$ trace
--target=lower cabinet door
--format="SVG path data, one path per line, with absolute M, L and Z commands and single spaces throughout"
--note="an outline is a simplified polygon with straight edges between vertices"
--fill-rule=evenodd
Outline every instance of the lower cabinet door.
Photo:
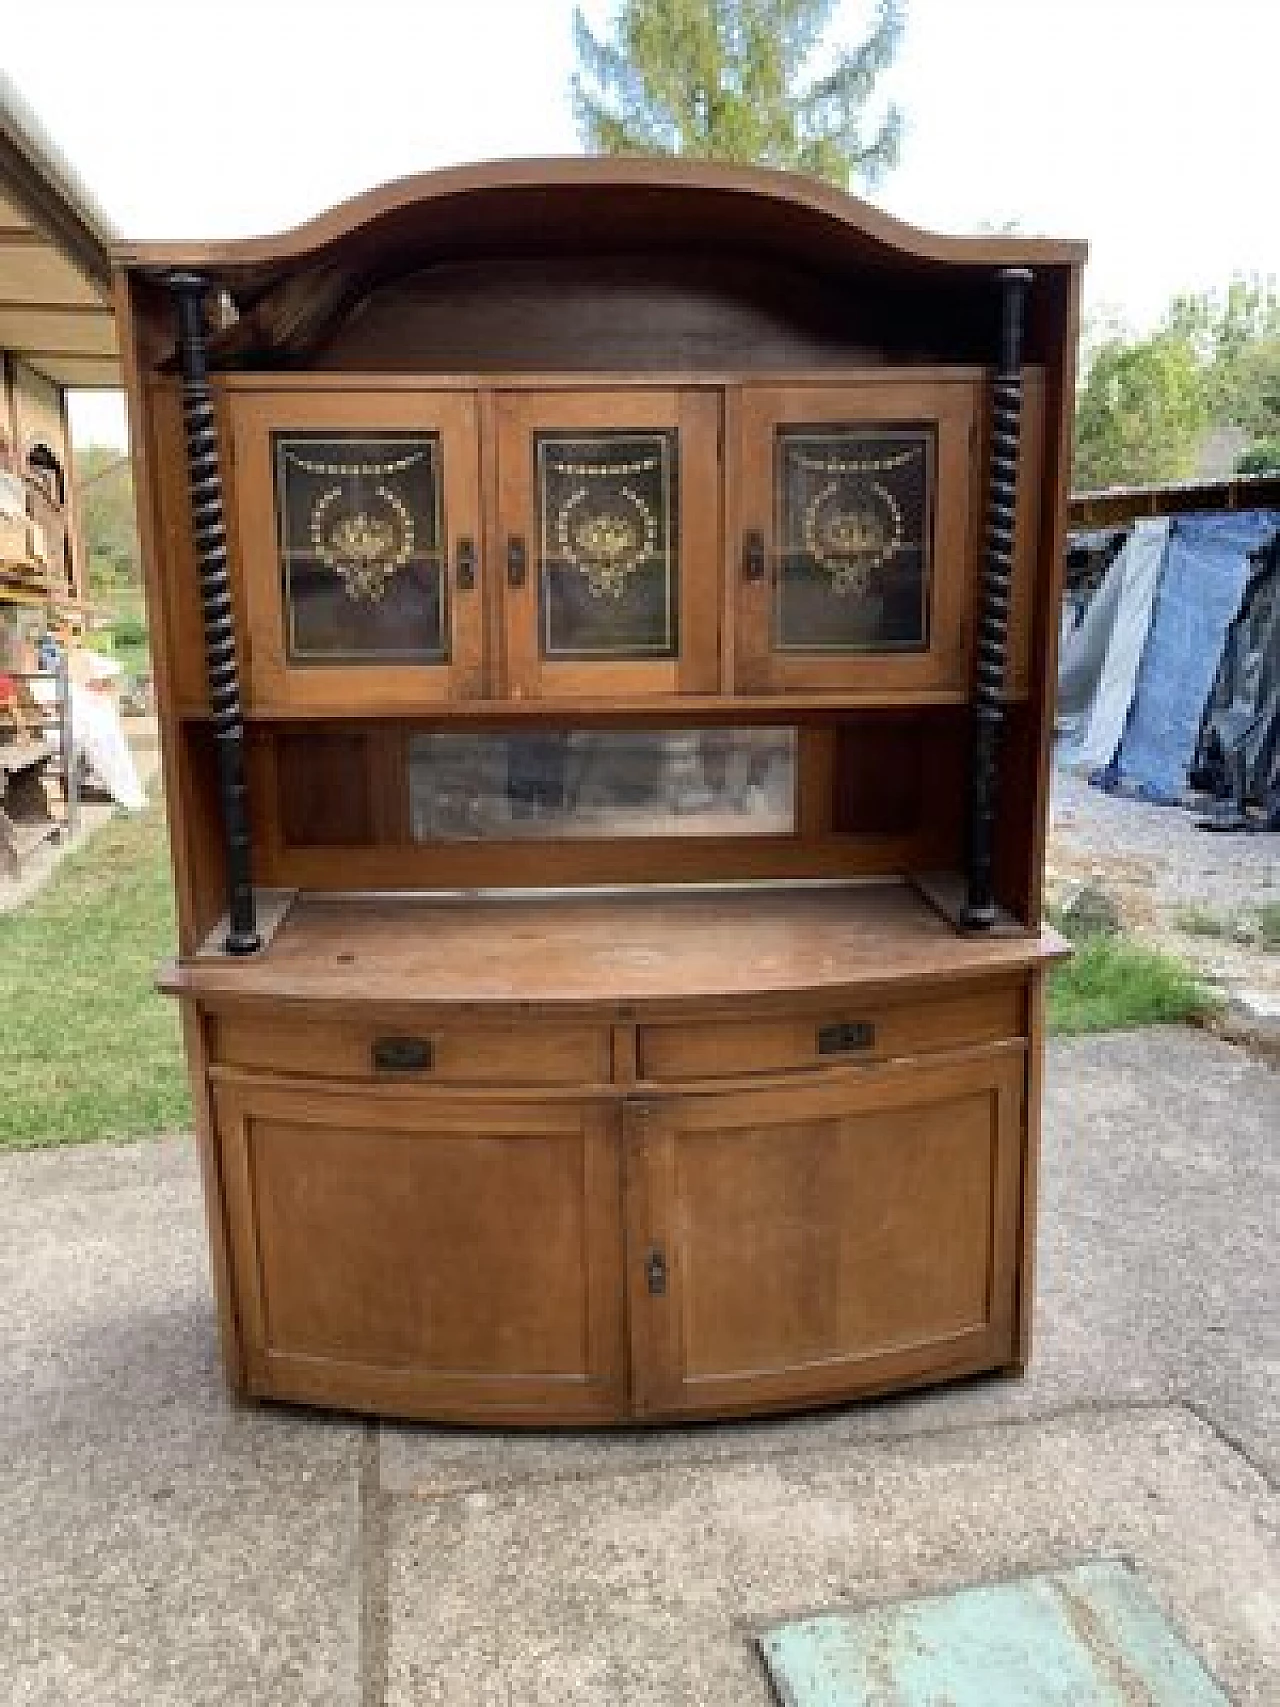
M 215 1097 L 250 1389 L 261 1395 L 410 1416 L 502 1421 L 603 1420 L 625 1413 L 627 1395 L 617 1122 L 607 1105 L 583 1101 L 500 1102 L 378 1094 L 367 1089 L 311 1090 L 222 1084 Z
M 1008 1363 L 1012 1358 L 1020 1196 L 1024 1055 L 1016 1049 L 950 1063 L 892 1066 L 793 1087 L 628 1103 L 624 1116 L 629 1289 L 635 1409 L 648 1416 L 723 1413 L 800 1405 Z

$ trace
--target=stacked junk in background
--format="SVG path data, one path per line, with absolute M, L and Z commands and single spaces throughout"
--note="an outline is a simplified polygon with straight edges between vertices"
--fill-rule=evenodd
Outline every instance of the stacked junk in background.
M 1199 806 L 1204 828 L 1280 830 L 1280 476 L 1207 485 L 1073 498 L 1072 522 L 1094 523 L 1070 534 L 1059 655 L 1057 762 L 1104 788 L 1163 804 Z

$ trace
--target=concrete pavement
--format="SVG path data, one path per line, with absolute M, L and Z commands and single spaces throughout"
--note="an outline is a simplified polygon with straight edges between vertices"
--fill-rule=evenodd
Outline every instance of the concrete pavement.
M 1174 1029 L 1057 1043 L 1051 1049 L 1045 1129 L 1038 1336 L 1031 1373 L 799 1419 L 646 1433 L 504 1435 L 371 1424 L 228 1402 L 216 1365 L 197 1174 L 189 1143 L 180 1140 L 0 1156 L 0 1701 L 44 1707 L 237 1703 L 408 1707 L 408 1703 L 765 1706 L 771 1696 L 748 1640 L 753 1630 L 801 1610 L 872 1602 L 1101 1555 L 1128 1557 L 1235 1701 L 1270 1705 L 1280 1697 L 1280 1529 L 1274 1479 L 1280 1466 L 1280 1075 L 1210 1037 Z

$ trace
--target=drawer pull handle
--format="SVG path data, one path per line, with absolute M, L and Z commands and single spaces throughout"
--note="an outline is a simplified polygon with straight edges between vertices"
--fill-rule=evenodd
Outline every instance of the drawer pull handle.
M 402 1073 L 430 1071 L 433 1065 L 433 1047 L 430 1040 L 416 1037 L 392 1036 L 375 1039 L 372 1045 L 372 1058 L 374 1069 L 379 1072 Z
M 875 1040 L 875 1025 L 869 1022 L 842 1022 L 819 1027 L 817 1034 L 817 1050 L 820 1055 L 844 1054 L 873 1048 Z

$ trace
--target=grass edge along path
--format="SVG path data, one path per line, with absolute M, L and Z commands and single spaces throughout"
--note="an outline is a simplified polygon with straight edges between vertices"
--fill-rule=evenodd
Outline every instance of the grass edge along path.
M 1202 1023 L 1218 1012 L 1222 999 L 1196 976 L 1195 971 L 1177 957 L 1122 935 L 1093 932 L 1073 939 L 1073 958 L 1051 969 L 1047 989 L 1047 1017 L 1049 1034 L 1072 1035 L 1161 1024 Z M 1058 916 L 1052 921 L 1062 930 L 1064 921 Z
M 163 806 L 153 801 L 140 816 L 116 816 L 64 859 L 33 898 L 15 911 L 0 914 L 0 1149 L 139 1137 L 189 1129 L 192 1119 L 176 1004 L 153 989 L 157 964 L 174 950 L 176 931 Z

